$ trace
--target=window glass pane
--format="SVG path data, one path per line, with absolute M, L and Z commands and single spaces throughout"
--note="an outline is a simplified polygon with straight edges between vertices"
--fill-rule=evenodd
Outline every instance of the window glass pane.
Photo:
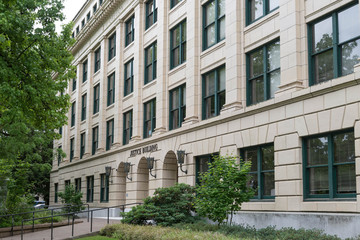
M 261 78 L 256 79 L 251 81 L 252 92 L 251 97 L 252 95 L 252 104 L 255 104 L 264 101 L 264 84 L 262 76 Z
M 268 50 L 267 56 L 268 60 L 268 65 L 267 67 L 268 71 L 274 70 L 275 69 L 280 68 L 280 42 L 278 41 L 273 44 L 269 45 Z
M 185 21 L 182 25 L 182 37 L 181 41 L 184 42 L 186 41 L 186 23 Z
M 213 96 L 214 97 L 207 98 L 205 101 L 205 117 L 207 118 L 214 117 L 215 115 L 215 97 Z
M 265 196 L 275 196 L 275 189 L 274 176 L 274 172 L 265 172 L 267 173 L 263 173 L 263 193 L 261 193 Z
M 215 92 L 215 76 L 216 72 L 214 71 L 206 75 L 205 80 L 205 96 L 213 95 Z
M 225 91 L 221 92 L 218 96 L 218 108 L 220 112 L 222 108 L 225 104 Z
M 206 20 L 205 25 L 206 26 L 214 22 L 215 20 L 215 0 L 212 1 L 212 2 L 207 5 L 205 11 L 206 11 L 205 15 L 206 13 L 205 22 Z
M 256 172 L 257 170 L 257 148 L 253 148 L 255 149 L 250 149 L 245 151 L 245 161 L 250 161 L 251 163 L 251 167 L 250 172 Z
M 329 80 L 334 78 L 333 63 L 333 50 L 330 50 L 323 53 L 316 55 L 314 61 L 315 82 L 318 83 Z
M 332 18 L 330 17 L 320 22 L 315 24 L 313 27 L 313 51 L 316 52 L 332 47 L 333 41 L 332 22 Z
M 351 133 L 345 133 L 336 135 L 333 137 L 334 141 L 334 161 L 335 163 L 348 162 L 354 162 L 355 160 L 355 149 L 354 138 L 354 134 L 353 132 Z
M 264 15 L 263 8 L 263 4 L 264 4 L 263 0 L 252 0 L 250 1 L 251 7 L 251 21 L 252 21 Z
M 173 56 L 172 54 L 173 60 L 173 66 L 175 66 L 179 65 L 179 53 L 180 49 L 178 48 L 177 48 L 173 50 Z
M 309 169 L 309 193 L 312 194 L 328 194 L 329 192 L 328 172 L 328 167 L 320 167 L 318 168 L 313 168 Z
M 219 82 L 218 84 L 219 86 L 219 91 L 225 90 L 225 83 L 226 79 L 225 72 L 226 74 L 225 68 L 221 68 L 220 70 L 219 68 L 219 80 L 218 78 Z
M 179 110 L 177 109 L 173 111 L 172 112 L 172 128 L 174 128 L 174 129 L 178 127 L 179 125 Z
M 183 90 L 182 93 L 182 106 L 185 106 L 186 104 L 186 88 L 184 87 L 181 89 Z
M 279 89 L 280 81 L 280 70 L 276 70 L 278 71 L 275 71 L 271 73 L 270 74 L 270 98 L 274 98 L 275 94 L 275 92 Z
M 308 156 L 307 163 L 308 166 L 320 165 L 324 164 L 328 165 L 328 138 L 326 137 L 322 137 L 318 138 L 313 138 L 308 140 L 307 147 Z
M 258 196 L 258 190 L 257 192 L 258 186 L 258 174 L 256 173 L 251 173 L 250 175 L 251 177 L 247 184 L 247 186 L 255 190 L 255 192 L 254 196 Z
M 354 38 L 360 36 L 360 24 L 359 9 L 359 5 L 357 4 L 343 11 L 338 14 L 339 34 L 339 41 L 340 43 Z
M 152 55 L 153 57 L 152 51 L 152 47 L 151 47 L 149 48 L 148 48 L 146 52 L 147 56 L 147 65 L 151 64 L 153 60 Z
M 337 182 L 337 193 L 340 194 L 352 193 L 356 193 L 356 181 L 355 168 L 355 164 L 346 164 L 348 165 L 344 165 L 336 166 Z
M 178 27 L 177 28 L 173 30 L 173 48 L 180 45 L 181 40 L 180 37 L 181 37 L 180 34 L 180 26 Z
M 179 106 L 179 89 L 175 90 L 174 90 L 172 94 L 172 109 L 178 108 Z
M 225 18 L 222 18 L 219 23 L 219 29 L 220 27 L 219 32 L 219 39 L 224 39 L 225 37 Z
M 355 41 L 351 42 L 350 42 L 346 44 L 342 45 L 342 75 L 346 75 L 352 73 L 355 65 L 360 62 L 359 60 L 360 56 L 360 40 Z
M 218 0 L 218 17 L 220 17 L 224 15 L 225 15 L 225 0 Z
M 269 0 L 269 10 L 271 11 L 276 8 L 279 7 L 279 0 Z
M 263 51 L 262 49 L 260 50 L 255 52 L 251 54 L 250 55 L 250 78 L 252 78 L 258 76 L 258 75 L 262 75 L 264 70 L 263 67 L 263 61 L 264 63 L 263 55 Z
M 211 46 L 211 45 L 215 44 L 216 40 L 215 28 L 215 24 L 213 24 L 208 27 L 207 26 L 206 32 L 207 46 Z
M 274 146 L 266 146 L 268 147 L 263 147 L 261 148 L 262 152 L 262 170 L 274 170 Z

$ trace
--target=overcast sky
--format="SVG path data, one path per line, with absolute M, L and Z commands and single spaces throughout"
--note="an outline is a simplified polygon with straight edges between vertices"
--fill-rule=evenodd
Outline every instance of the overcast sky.
M 65 21 L 57 23 L 57 31 L 59 32 L 61 31 L 61 27 L 60 26 L 69 22 L 73 19 L 78 12 L 86 1 L 87 0 L 65 0 L 64 3 L 65 8 L 64 9 L 63 11 L 66 18 Z

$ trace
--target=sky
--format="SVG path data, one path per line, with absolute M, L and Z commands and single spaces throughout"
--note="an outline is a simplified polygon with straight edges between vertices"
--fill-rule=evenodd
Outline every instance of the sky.
M 61 25 L 70 22 L 75 16 L 81 8 L 86 1 L 87 0 L 65 0 L 64 3 L 65 8 L 63 10 L 64 14 L 66 18 L 63 22 L 58 22 L 56 28 L 57 28 L 57 32 L 60 32 L 61 30 Z

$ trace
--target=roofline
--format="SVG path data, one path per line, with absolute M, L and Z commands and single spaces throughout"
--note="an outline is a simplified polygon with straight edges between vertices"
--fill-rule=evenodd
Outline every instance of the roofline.
M 75 16 L 72 21 L 75 22 L 75 21 L 79 16 L 81 12 L 85 9 L 85 6 L 92 0 L 87 0 L 83 5 L 80 10 L 79 10 Z

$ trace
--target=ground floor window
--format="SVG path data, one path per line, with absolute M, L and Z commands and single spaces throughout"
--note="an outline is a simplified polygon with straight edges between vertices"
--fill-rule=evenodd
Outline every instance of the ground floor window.
M 93 202 L 94 188 L 94 176 L 88 176 L 87 179 L 87 202 Z
M 76 180 L 75 178 L 75 189 L 77 192 L 81 192 L 81 178 L 77 178 Z
M 54 199 L 54 203 L 58 203 L 58 183 L 55 183 L 54 186 L 54 191 L 55 193 L 54 196 L 55 194 Z
M 213 156 L 217 156 L 219 154 L 217 153 L 212 153 L 214 154 L 205 155 L 196 157 L 196 184 L 201 184 L 201 174 L 207 172 L 209 167 L 209 162 L 210 164 L 213 160 Z
M 103 202 L 108 202 L 109 200 L 109 176 L 108 176 L 105 174 L 101 174 L 100 176 L 101 180 L 101 183 L 100 188 L 101 186 L 100 193 L 100 201 Z

